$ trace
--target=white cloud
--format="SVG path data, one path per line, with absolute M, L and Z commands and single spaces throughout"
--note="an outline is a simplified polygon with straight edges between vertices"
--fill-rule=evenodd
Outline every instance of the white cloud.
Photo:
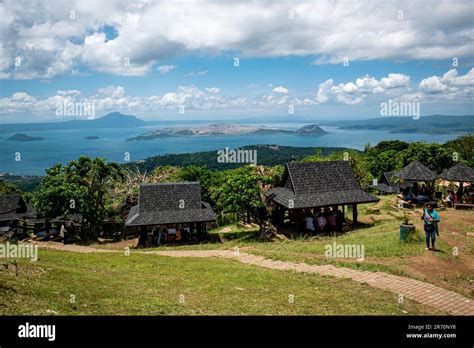
M 329 102 L 333 102 L 350 105 L 357 105 L 362 103 L 369 96 L 375 94 L 381 94 L 398 95 L 409 89 L 410 79 L 408 75 L 396 73 L 391 73 L 386 77 L 384 77 L 378 80 L 368 75 L 356 79 L 355 83 L 352 82 L 342 83 L 335 85 L 333 80 L 329 79 L 319 85 L 315 100 L 319 104 L 324 104 Z
M 419 88 L 423 91 L 427 93 L 439 93 L 447 89 L 447 85 L 444 84 L 438 76 L 432 76 L 430 77 L 422 80 L 419 85 Z
M 121 86 L 117 86 L 111 85 L 104 88 L 99 89 L 97 95 L 100 96 L 115 98 L 120 98 L 124 96 L 125 94 L 125 89 Z
M 447 72 L 442 76 L 437 76 L 435 75 L 422 80 L 419 85 L 420 89 L 425 92 L 435 94 L 445 92 L 447 91 L 452 92 L 456 92 L 460 90 L 460 88 L 467 87 L 474 87 L 474 68 L 472 68 L 467 74 L 459 77 L 456 69 L 452 69 Z
M 95 102 L 96 113 L 100 114 L 116 110 L 129 113 L 169 111 L 177 111 L 183 107 L 187 110 L 211 110 L 252 109 L 257 108 L 270 110 L 274 108 L 284 108 L 289 105 L 300 106 L 313 106 L 317 107 L 323 104 L 338 104 L 354 106 L 363 104 L 371 98 L 379 101 L 385 98 L 400 101 L 413 101 L 427 103 L 437 103 L 445 101 L 452 101 L 458 103 L 471 103 L 474 98 L 474 68 L 463 75 L 459 75 L 457 70 L 453 69 L 440 76 L 431 76 L 421 80 L 417 88 L 409 85 L 410 79 L 408 75 L 391 73 L 384 77 L 377 79 L 368 75 L 347 82 L 336 84 L 333 79 L 329 79 L 319 84 L 315 98 L 308 94 L 296 91 L 289 93 L 287 88 L 281 86 L 275 87 L 271 93 L 249 97 L 240 95 L 234 96 L 224 96 L 220 94 L 220 88 L 214 86 L 201 89 L 195 85 L 181 86 L 175 89 L 158 95 L 140 96 L 129 95 L 123 86 L 111 85 L 99 89 L 95 92 L 87 95 L 78 89 L 58 90 L 55 95 L 41 99 L 32 96 L 25 92 L 17 92 L 8 97 L 0 98 L 0 115 L 35 115 L 41 113 L 45 115 L 53 115 L 58 103 L 71 102 Z
M 459 76 L 457 69 L 451 69 L 441 76 L 434 75 L 424 79 L 419 84 L 419 90 L 422 94 L 417 97 L 426 101 L 440 102 L 443 101 L 455 102 L 459 103 L 466 102 L 472 103 L 474 99 L 474 68 L 472 68 L 464 75 Z M 413 96 L 405 96 L 407 99 Z
M 183 76 L 186 76 L 184 77 L 201 76 L 206 75 L 208 72 L 208 70 L 206 69 L 203 69 L 199 70 L 190 72 Z
M 0 78 L 30 79 L 35 78 L 48 78 L 77 71 L 78 65 L 84 65 L 91 71 L 120 75 L 142 75 L 148 73 L 158 61 L 185 53 L 217 54 L 232 51 L 240 57 L 269 57 L 299 55 L 317 56 L 316 63 L 341 63 L 346 56 L 350 61 L 374 59 L 431 59 L 472 58 L 474 34 L 472 26 L 473 1 L 459 0 L 455 2 L 428 0 L 421 2 L 402 0 L 396 2 L 352 1 L 348 2 L 297 0 L 288 5 L 278 2 L 218 2 L 210 0 L 187 2 L 184 8 L 180 2 L 168 1 L 164 2 L 112 0 L 102 3 L 81 0 L 59 1 L 45 0 L 29 3 L 26 8 L 23 3 L 12 1 L 0 4 Z M 105 25 L 112 27 L 117 33 L 116 37 L 107 38 L 103 29 Z M 390 88 L 399 82 L 389 78 L 381 88 Z M 24 57 L 22 67 L 14 67 L 14 57 Z M 404 19 L 397 18 L 400 8 L 404 11 Z M 294 18 L 290 19 L 287 12 L 294 11 Z
M 81 91 L 77 90 L 58 90 L 57 93 L 58 95 L 65 96 L 69 95 L 73 96 L 77 96 L 81 94 Z
M 409 85 L 410 81 L 410 77 L 404 74 L 394 74 L 392 73 L 385 77 L 380 80 L 381 87 L 388 89 L 402 87 L 406 87 Z
M 343 85 L 342 90 L 346 93 L 353 93 L 357 91 L 358 89 L 358 88 L 354 83 L 350 82 L 348 83 Z
M 160 74 L 166 74 L 171 71 L 177 68 L 177 66 L 175 65 L 162 65 L 157 68 Z
M 205 88 L 206 91 L 212 93 L 219 93 L 220 91 L 220 89 L 216 87 L 212 87 L 208 88 Z
M 283 94 L 288 94 L 289 90 L 288 89 L 283 87 L 284 86 L 280 86 L 273 88 L 273 90 L 272 91 L 276 93 Z

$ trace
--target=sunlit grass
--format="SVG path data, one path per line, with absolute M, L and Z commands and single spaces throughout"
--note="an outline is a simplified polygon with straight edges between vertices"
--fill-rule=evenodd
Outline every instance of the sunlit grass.
M 14 271 L 0 270 L 0 314 L 7 315 L 223 315 L 370 315 L 436 314 L 438 312 L 410 301 L 399 305 L 396 295 L 348 280 L 286 271 L 272 270 L 241 264 L 235 261 L 215 259 L 176 258 L 133 253 L 129 256 L 119 253 L 103 253 L 83 254 L 41 249 L 39 262 L 34 263 L 24 260 L 19 261 L 20 276 L 16 277 Z M 294 304 L 289 301 L 289 295 L 294 295 Z

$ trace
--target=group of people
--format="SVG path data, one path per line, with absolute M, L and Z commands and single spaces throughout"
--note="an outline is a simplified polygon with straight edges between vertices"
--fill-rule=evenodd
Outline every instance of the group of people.
M 402 195 L 404 200 L 412 204 L 421 204 L 429 202 L 433 199 L 433 193 L 431 189 L 424 184 L 420 188 L 417 182 L 415 182 L 412 188 L 408 187 L 408 186 L 404 188 Z
M 457 192 L 456 194 L 453 190 L 448 191 L 448 193 L 444 200 L 446 201 L 451 208 L 454 207 L 454 203 L 472 203 L 474 200 L 473 196 L 474 194 L 471 189 L 466 188 L 465 187 L 463 191 L 460 187 Z
M 52 225 L 47 219 L 43 228 L 35 224 L 33 232 L 36 237 L 41 238 L 42 241 L 54 240 L 58 239 L 64 242 L 65 237 L 67 233 L 67 227 L 65 222 L 61 223 L 58 227 L 58 224 Z
M 305 211 L 305 216 L 304 220 L 306 233 L 307 232 L 313 235 L 332 231 L 336 231 L 341 232 L 343 226 L 346 222 L 344 215 L 340 210 L 333 211 L 330 207 L 326 207 L 322 210 L 319 208 L 309 209 Z
M 187 240 L 190 235 L 190 227 L 180 227 L 175 224 L 167 226 L 157 226 L 153 227 L 151 233 L 144 228 L 140 232 L 139 245 L 152 246 L 159 246 L 166 242 Z

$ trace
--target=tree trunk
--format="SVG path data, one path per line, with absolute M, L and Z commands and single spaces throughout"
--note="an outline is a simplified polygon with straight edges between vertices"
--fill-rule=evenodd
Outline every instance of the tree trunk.
M 279 233 L 278 225 L 275 220 L 274 222 L 275 214 L 274 210 L 275 208 L 274 204 L 265 194 L 268 190 L 272 188 L 272 185 L 266 184 L 260 179 L 258 183 L 259 187 L 259 192 L 260 198 L 265 208 L 262 215 L 261 219 L 263 222 L 260 227 L 261 237 L 271 240 L 275 238 L 283 239 L 287 239 L 285 236 Z M 265 174 L 265 168 L 262 166 L 258 166 L 256 169 L 258 174 L 263 177 Z

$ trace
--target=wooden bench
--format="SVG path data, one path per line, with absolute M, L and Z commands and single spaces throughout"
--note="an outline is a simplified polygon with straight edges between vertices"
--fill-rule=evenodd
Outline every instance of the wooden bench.
M 474 208 L 474 204 L 466 203 L 454 203 L 454 209 L 470 209 Z

